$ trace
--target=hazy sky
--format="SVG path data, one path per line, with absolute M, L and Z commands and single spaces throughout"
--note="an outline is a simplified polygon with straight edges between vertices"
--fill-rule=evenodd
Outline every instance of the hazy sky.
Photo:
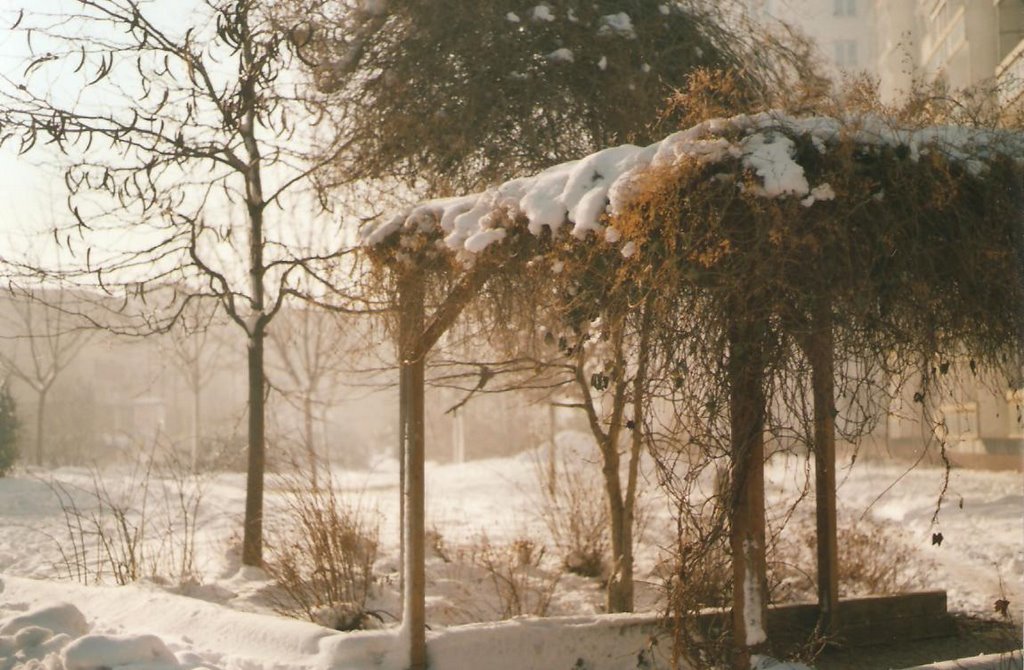
M 38 245 L 33 235 L 48 235 L 55 222 L 71 220 L 65 205 L 66 194 L 57 153 L 35 151 L 29 156 L 18 156 L 15 144 L 0 148 L 0 257 L 16 254 L 30 244 Z M 30 54 L 24 31 L 10 29 L 21 11 L 59 15 L 75 4 L 66 0 L 0 0 L 0 75 L 16 84 L 22 79 Z M 199 0 L 142 0 L 143 9 L 151 19 L 170 28 L 178 21 L 193 15 L 192 10 Z M 61 79 L 51 78 L 50 92 L 59 90 L 62 85 Z M 78 86 L 81 82 L 67 81 L 69 90 Z M 40 42 L 37 38 L 35 46 L 40 51 Z M 28 24 L 27 18 L 19 28 Z
M 49 203 L 60 196 L 59 175 L 36 166 L 28 157 L 18 157 L 14 146 L 5 146 L 0 151 L 0 232 L 4 233 L 0 242 L 4 247 L 17 240 L 25 241 L 21 235 L 11 237 L 14 232 L 23 232 L 26 227 L 40 225 L 31 223 L 50 218 Z M 0 75 L 17 82 L 21 75 L 28 52 L 23 38 L 9 30 L 12 16 L 16 16 L 16 12 L 12 12 L 12 5 L 21 4 L 8 0 L 0 0 Z M 0 256 L 7 255 L 8 250 L 0 246 Z

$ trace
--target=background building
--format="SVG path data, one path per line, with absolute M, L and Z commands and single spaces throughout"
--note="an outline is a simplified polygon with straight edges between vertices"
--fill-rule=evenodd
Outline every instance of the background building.
M 837 79 L 844 74 L 876 73 L 877 47 L 876 8 L 873 0 L 750 0 L 751 10 L 756 17 L 767 23 L 781 22 L 799 29 L 817 43 L 819 58 L 826 68 L 826 72 Z
M 766 23 L 783 22 L 801 30 L 817 44 L 819 57 L 829 73 L 837 78 L 844 74 L 865 73 L 878 78 L 884 100 L 894 100 L 908 90 L 914 75 L 930 81 L 939 77 L 954 89 L 999 82 L 1002 103 L 1019 97 L 1024 79 L 1024 0 L 748 0 L 752 13 Z
M 911 72 L 915 71 L 927 79 L 941 78 L 953 89 L 998 82 L 1001 86 L 1008 85 L 1003 98 L 1018 96 L 1021 76 L 1021 46 L 1024 35 L 1024 1 L 1016 0 L 920 0 L 897 2 L 890 0 L 874 0 L 880 46 L 877 64 L 877 71 L 885 96 L 894 98 L 909 85 Z

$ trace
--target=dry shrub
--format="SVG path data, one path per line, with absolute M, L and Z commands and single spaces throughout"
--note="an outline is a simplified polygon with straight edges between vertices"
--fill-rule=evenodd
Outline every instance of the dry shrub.
M 57 498 L 64 518 L 65 535 L 55 539 L 61 558 L 57 566 L 58 572 L 83 584 L 100 583 L 110 577 L 117 585 L 125 585 L 145 578 L 178 584 L 198 579 L 195 563 L 195 540 L 196 526 L 203 495 L 203 481 L 191 473 L 188 464 L 172 452 L 158 455 L 151 453 L 137 459 L 121 486 L 111 486 L 108 482 L 109 476 L 94 469 L 90 473 L 89 483 L 82 487 L 52 479 L 45 483 Z
M 436 524 L 426 531 L 425 538 L 425 544 L 431 550 L 433 554 L 439 558 L 446 564 L 452 563 L 452 553 L 447 541 L 439 528 Z
M 264 567 L 276 582 L 279 590 L 273 597 L 275 610 L 282 614 L 306 618 L 319 624 L 339 630 L 352 630 L 366 627 L 377 615 L 365 608 L 374 583 L 373 567 L 379 550 L 379 521 L 376 514 L 345 502 L 338 497 L 331 481 L 319 487 L 312 487 L 308 472 L 281 476 L 287 523 L 274 534 L 267 544 L 269 554 Z
M 544 546 L 527 537 L 520 537 L 507 544 L 499 545 L 492 544 L 486 534 L 481 534 L 473 548 L 472 561 L 486 572 L 498 601 L 500 619 L 506 619 L 522 615 L 547 616 L 560 577 L 559 573 L 551 574 L 540 568 L 546 551 Z
M 893 594 L 907 591 L 917 586 L 907 567 L 921 564 L 920 560 L 909 547 L 905 545 L 891 527 L 866 519 L 862 519 L 851 525 L 840 524 L 838 531 L 839 561 L 839 593 L 844 597 Z M 769 556 L 769 581 L 772 601 L 776 603 L 817 600 L 815 571 L 816 533 L 813 520 L 804 519 L 794 523 L 777 537 Z
M 547 528 L 561 555 L 562 566 L 570 573 L 586 577 L 604 577 L 607 573 L 607 557 L 609 550 L 609 528 L 608 511 L 604 496 L 600 493 L 604 488 L 596 467 L 588 467 L 579 454 L 562 453 L 553 470 L 537 461 L 535 470 L 540 494 L 537 512 Z
M 661 568 L 665 586 L 668 616 L 673 628 L 676 659 L 694 667 L 708 667 L 727 662 L 731 653 L 728 611 L 718 620 L 700 615 L 708 608 L 730 608 L 732 595 L 732 566 L 727 534 L 721 519 L 713 515 L 681 528 L 671 558 Z M 895 531 L 885 525 L 863 519 L 852 525 L 841 525 L 838 532 L 840 592 L 842 596 L 880 595 L 904 592 L 916 586 L 907 568 L 919 564 L 912 550 L 902 542 Z M 816 601 L 815 554 L 815 524 L 812 515 L 801 515 L 793 518 L 770 538 L 767 560 L 770 597 L 773 603 Z M 820 648 L 820 640 L 810 639 L 802 653 L 811 658 Z
M 162 507 L 163 522 L 157 554 L 161 557 L 163 568 L 161 574 L 169 576 L 178 583 L 197 582 L 201 579 L 195 566 L 196 546 L 196 534 L 199 512 L 204 493 L 204 478 L 192 473 L 191 464 L 177 453 L 171 452 L 160 467 L 160 494 L 157 500 Z
M 912 550 L 901 542 L 892 531 L 883 526 L 863 519 L 859 523 L 838 529 L 839 563 L 839 583 L 841 595 L 880 595 L 904 592 L 915 586 L 912 576 L 905 569 L 920 562 Z

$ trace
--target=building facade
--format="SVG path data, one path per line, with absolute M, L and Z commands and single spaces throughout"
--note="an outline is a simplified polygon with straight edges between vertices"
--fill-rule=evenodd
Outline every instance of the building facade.
M 998 82 L 1002 103 L 1017 99 L 1024 89 L 1024 0 L 748 0 L 752 15 L 766 23 L 781 22 L 798 28 L 816 43 L 818 57 L 828 73 L 837 79 L 846 74 L 867 74 L 878 78 L 883 99 L 893 102 L 909 89 L 914 77 L 926 80 L 941 79 L 953 89 Z
M 940 78 L 953 89 L 999 83 L 1003 103 L 1018 97 L 1024 66 L 1021 59 L 1024 34 L 1024 0 L 874 0 L 879 46 L 876 67 L 884 98 L 895 99 L 909 87 L 912 74 L 916 74 L 927 80 Z
M 827 73 L 837 79 L 849 74 L 875 74 L 877 58 L 877 35 L 874 0 L 750 0 L 750 7 L 754 17 L 768 24 L 780 22 L 796 28 L 805 34 L 816 43 L 817 57 Z
M 952 90 L 977 86 L 994 88 L 995 102 L 1005 107 L 1020 102 L 1024 77 L 1024 0 L 874 0 L 878 47 L 876 69 L 883 101 L 896 101 L 910 89 L 914 76 L 926 81 L 942 81 Z M 1010 373 L 1009 384 L 1004 373 L 974 370 L 973 362 L 959 361 L 957 382 L 951 391 L 931 400 L 926 414 L 939 421 L 938 427 L 923 419 L 922 411 L 913 412 L 913 403 L 904 399 L 901 413 L 894 408 L 887 425 L 886 446 L 893 451 L 917 453 L 936 437 L 949 446 L 949 457 L 955 464 L 1022 468 L 1024 462 L 1023 375 Z

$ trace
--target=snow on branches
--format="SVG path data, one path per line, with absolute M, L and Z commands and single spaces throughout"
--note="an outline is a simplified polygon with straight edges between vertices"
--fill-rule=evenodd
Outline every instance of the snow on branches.
M 733 180 L 737 190 L 763 199 L 796 198 L 806 207 L 838 197 L 831 184 L 810 182 L 805 167 L 797 156 L 796 141 L 809 141 L 823 155 L 840 142 L 854 142 L 864 154 L 884 148 L 895 149 L 914 162 L 933 152 L 964 165 L 971 174 L 980 175 L 989 160 L 1002 154 L 1018 161 L 1024 158 L 1024 139 L 1020 134 L 955 126 L 901 128 L 878 116 L 865 116 L 842 119 L 821 116 L 799 117 L 777 111 L 706 121 L 643 148 L 628 144 L 604 149 L 579 160 L 559 164 L 530 177 L 514 179 L 483 192 L 455 198 L 428 201 L 387 219 L 368 223 L 361 231 L 362 244 L 373 247 L 399 235 L 434 232 L 442 236 L 444 248 L 471 256 L 506 238 L 505 225 L 524 225 L 532 235 L 539 236 L 546 227 L 555 236 L 566 226 L 573 237 L 583 241 L 593 232 L 611 243 L 621 243 L 622 255 L 631 256 L 636 249 L 611 226 L 621 205 L 636 194 L 638 176 L 651 169 L 686 163 L 721 165 L 716 178 Z

